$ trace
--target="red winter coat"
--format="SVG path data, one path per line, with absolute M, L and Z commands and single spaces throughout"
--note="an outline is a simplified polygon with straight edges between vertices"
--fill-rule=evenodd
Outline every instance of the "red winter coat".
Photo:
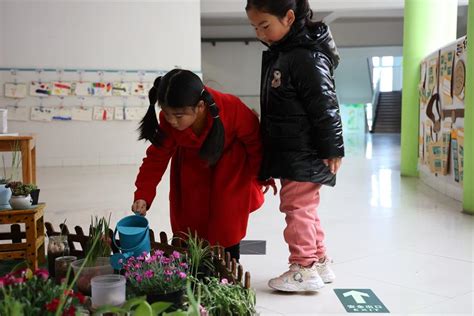
M 212 95 L 220 111 L 220 115 L 225 131 L 225 141 L 223 155 L 214 167 L 208 167 L 206 162 L 199 157 L 199 150 L 211 127 L 213 119 L 208 115 L 207 125 L 199 137 L 189 128 L 181 132 L 175 129 L 165 120 L 162 111 L 159 116 L 160 126 L 166 134 L 163 144 L 158 147 L 153 145 L 149 146 L 136 180 L 135 200 L 144 199 L 149 208 L 156 194 L 156 188 L 162 177 L 171 157 L 170 192 L 170 211 L 172 231 L 176 234 L 190 230 L 211 243 L 227 247 L 237 244 L 242 240 L 246 233 L 249 213 L 259 208 L 264 200 L 261 187 L 256 180 L 261 161 L 261 144 L 258 119 L 255 114 L 236 97 L 206 88 Z

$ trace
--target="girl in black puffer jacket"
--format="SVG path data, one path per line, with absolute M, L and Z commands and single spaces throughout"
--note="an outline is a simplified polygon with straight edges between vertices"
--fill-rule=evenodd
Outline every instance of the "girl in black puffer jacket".
M 248 0 L 246 10 L 250 23 L 255 29 L 257 36 L 269 49 L 263 53 L 261 85 L 261 128 L 263 137 L 264 153 L 260 175 L 262 181 L 277 178 L 281 179 L 280 209 L 286 216 L 287 225 L 284 235 L 290 251 L 290 269 L 279 277 L 269 280 L 269 286 L 277 290 L 288 291 L 316 291 L 336 278 L 333 271 L 329 268 L 323 241 L 324 235 L 317 213 L 319 202 L 319 190 L 322 184 L 334 186 L 344 152 L 341 121 L 335 87 L 333 72 L 339 61 L 339 57 L 329 29 L 324 23 L 311 21 L 312 13 L 307 0 Z

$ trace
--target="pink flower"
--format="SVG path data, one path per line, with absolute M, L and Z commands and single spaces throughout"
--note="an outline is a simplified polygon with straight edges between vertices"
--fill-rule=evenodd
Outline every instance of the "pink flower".
M 164 253 L 162 250 L 156 250 L 154 253 L 154 255 L 158 257 L 162 257 Z
M 47 280 L 49 278 L 49 274 L 47 270 L 43 269 L 39 269 L 35 271 L 35 275 L 38 277 L 44 279 L 42 280 Z
M 165 275 L 169 276 L 173 274 L 173 272 L 171 270 L 167 269 L 165 269 L 164 272 Z
M 146 270 L 144 274 L 145 278 L 149 279 L 153 277 L 154 276 L 154 272 L 151 270 Z
M 161 261 L 161 263 L 166 265 L 170 263 L 171 261 L 169 258 L 165 257 L 161 257 L 160 263 Z
M 189 268 L 188 267 L 188 264 L 184 262 L 181 262 L 179 265 L 179 266 L 184 268 L 185 269 Z
M 136 276 L 136 280 L 138 283 L 142 282 L 143 279 L 142 276 L 138 275 Z
M 123 259 L 119 259 L 118 262 L 120 264 L 124 263 L 123 262 Z
M 199 308 L 200 316 L 209 316 L 209 314 L 207 310 L 206 310 L 204 306 L 200 305 L 199 304 Z
M 179 252 L 175 251 L 173 251 L 172 255 L 175 259 L 179 259 L 181 255 L 180 254 Z
M 138 269 L 142 266 L 141 265 L 137 263 L 138 264 L 135 264 L 134 268 Z
M 224 277 L 221 281 L 221 284 L 225 284 L 223 285 L 229 284 L 228 280 L 225 278 Z
M 185 279 L 186 277 L 186 273 L 182 272 L 179 272 L 178 275 L 181 279 Z
M 139 256 L 138 255 L 137 260 L 143 261 L 144 259 L 144 257 L 143 256 Z

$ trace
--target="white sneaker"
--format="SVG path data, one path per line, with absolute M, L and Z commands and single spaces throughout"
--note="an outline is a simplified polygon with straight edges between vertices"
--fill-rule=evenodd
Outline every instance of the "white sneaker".
M 271 279 L 268 283 L 269 287 L 276 290 L 288 292 L 316 291 L 324 287 L 324 283 L 317 271 L 315 262 L 311 267 L 307 268 L 302 267 L 297 264 L 291 264 L 289 270 L 280 276 L 276 278 Z
M 335 274 L 329 266 L 329 265 L 332 261 L 326 257 L 324 261 L 322 262 L 317 262 L 315 263 L 316 269 L 317 271 L 324 283 L 332 283 L 336 278 Z

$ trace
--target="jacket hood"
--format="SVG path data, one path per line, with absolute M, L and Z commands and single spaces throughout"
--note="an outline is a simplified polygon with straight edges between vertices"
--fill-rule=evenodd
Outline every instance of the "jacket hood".
M 327 55 L 332 61 L 335 69 L 338 66 L 340 57 L 329 27 L 324 22 L 317 22 L 313 25 L 304 27 L 298 30 L 299 29 L 292 28 L 288 34 L 279 41 L 269 46 L 264 43 L 271 51 L 287 51 L 297 47 L 302 47 L 321 51 Z

